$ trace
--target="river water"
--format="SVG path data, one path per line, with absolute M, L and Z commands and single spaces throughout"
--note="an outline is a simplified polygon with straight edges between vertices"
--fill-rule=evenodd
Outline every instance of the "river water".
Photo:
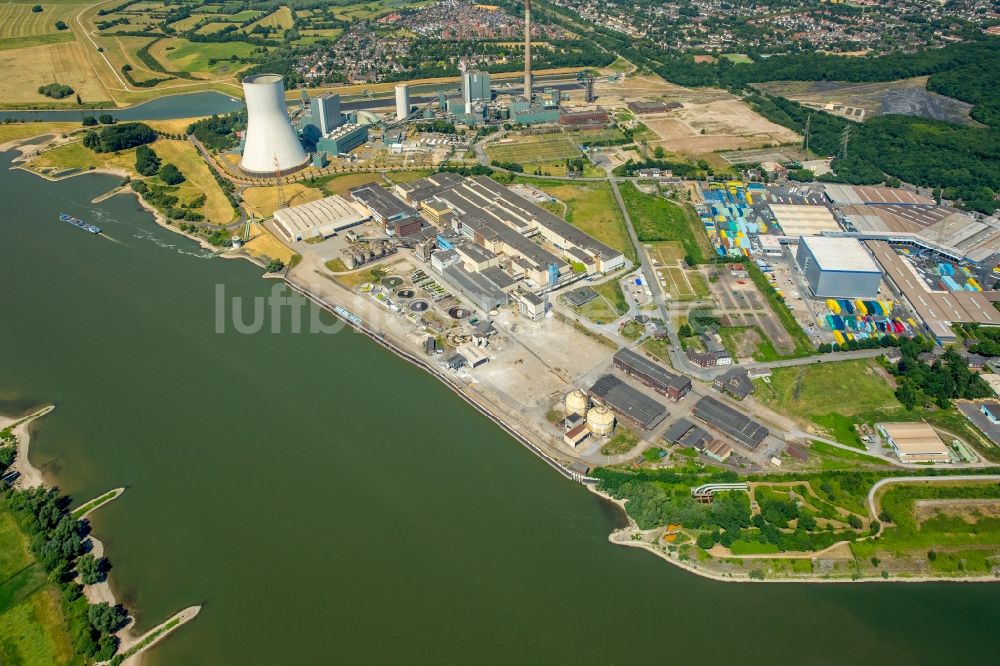
M 350 331 L 335 335 L 215 333 L 215 284 L 244 299 L 267 295 L 272 287 L 250 263 L 211 258 L 193 244 L 159 227 L 126 195 L 93 206 L 89 200 L 113 186 L 118 179 L 91 174 L 55 184 L 7 167 L 9 154 L 0 159 L 0 261 L 6 281 L 0 292 L 0 411 L 15 412 L 52 401 L 58 408 L 36 428 L 30 456 L 65 490 L 80 501 L 122 484 L 128 492 L 93 517 L 113 564 L 112 581 L 121 598 L 138 613 L 140 628 L 150 627 L 184 606 L 204 603 L 202 614 L 151 653 L 153 664 L 482 663 L 607 663 L 892 664 L 983 662 L 996 656 L 1000 587 L 986 585 L 730 585 L 698 579 L 643 552 L 610 545 L 606 534 L 622 521 L 616 509 L 562 478 L 427 375 Z M 100 224 L 112 240 L 89 235 L 55 219 L 64 210 Z

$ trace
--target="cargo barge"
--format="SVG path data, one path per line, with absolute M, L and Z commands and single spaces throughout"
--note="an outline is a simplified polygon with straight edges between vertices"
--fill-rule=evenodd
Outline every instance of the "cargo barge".
M 101 229 L 95 225 L 88 224 L 81 220 L 65 213 L 61 213 L 59 217 L 61 221 L 66 222 L 70 224 L 93 234 L 101 234 Z

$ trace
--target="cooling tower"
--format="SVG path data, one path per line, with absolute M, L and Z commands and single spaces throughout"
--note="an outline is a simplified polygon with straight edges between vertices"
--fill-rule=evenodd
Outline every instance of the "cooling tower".
M 275 74 L 259 74 L 245 78 L 243 82 L 248 115 L 245 145 L 240 163 L 241 170 L 251 175 L 270 176 L 292 172 L 306 165 L 309 160 L 290 121 L 285 103 L 282 76 Z
M 408 86 L 405 84 L 400 84 L 395 87 L 396 115 L 396 121 L 402 121 L 406 119 L 410 112 L 410 106 Z

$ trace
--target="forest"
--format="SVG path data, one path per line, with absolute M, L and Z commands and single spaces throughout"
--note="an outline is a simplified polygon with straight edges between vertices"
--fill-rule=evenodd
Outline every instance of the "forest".
M 808 108 L 784 98 L 753 93 L 746 99 L 759 113 L 774 122 L 799 131 L 805 126 L 807 117 L 811 116 L 810 148 L 818 154 L 837 156 L 833 163 L 834 175 L 823 175 L 820 180 L 861 184 L 879 183 L 886 180 L 885 174 L 919 186 L 941 188 L 944 199 L 961 201 L 962 208 L 991 214 L 999 207 L 994 197 L 1000 190 L 1000 129 L 960 126 L 925 118 L 897 115 L 878 116 L 859 124 Z M 846 158 L 842 152 L 842 138 L 847 127 L 850 131 Z
M 83 145 L 99 153 L 124 150 L 155 141 L 157 136 L 154 130 L 144 123 L 132 122 L 105 126 L 99 131 L 89 130 L 83 140 Z
M 988 384 L 981 377 L 970 370 L 967 363 L 955 350 L 950 348 L 930 365 L 920 360 L 915 354 L 916 347 L 901 346 L 902 357 L 894 371 L 898 379 L 895 394 L 898 400 L 909 409 L 914 409 L 918 404 L 925 405 L 932 402 L 942 409 L 949 408 L 952 399 L 977 399 L 989 397 L 993 394 Z

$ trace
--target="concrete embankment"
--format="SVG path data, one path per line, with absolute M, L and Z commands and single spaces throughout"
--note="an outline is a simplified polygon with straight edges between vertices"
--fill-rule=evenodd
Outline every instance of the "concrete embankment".
M 441 381 L 475 409 L 498 425 L 498 426 L 568 480 L 586 484 L 597 483 L 595 479 L 573 472 L 551 457 L 514 426 L 506 422 L 469 392 L 461 385 L 445 374 L 438 368 L 421 358 L 402 348 L 387 337 L 367 328 L 361 320 L 355 321 L 339 313 L 334 306 L 295 282 L 287 274 L 284 281 L 289 287 L 318 306 L 329 312 L 354 330 L 364 335 L 405 360 L 426 371 Z

